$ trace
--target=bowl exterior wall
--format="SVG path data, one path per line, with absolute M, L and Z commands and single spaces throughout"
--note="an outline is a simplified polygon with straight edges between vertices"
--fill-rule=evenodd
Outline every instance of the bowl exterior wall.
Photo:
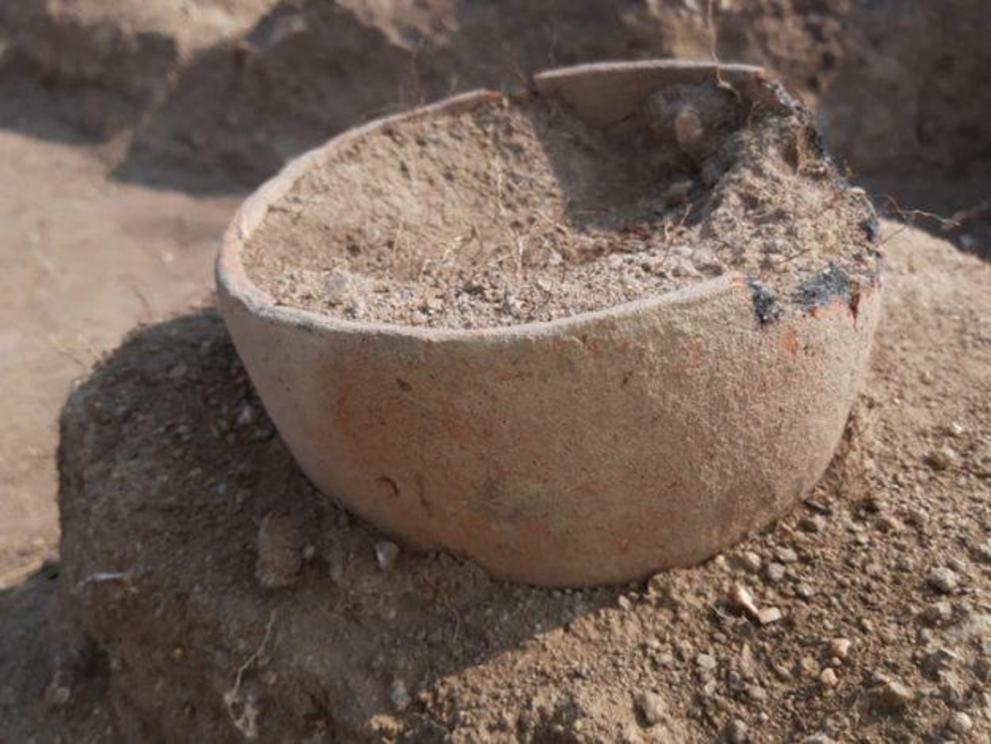
M 577 585 L 626 581 L 660 569 L 700 562 L 771 520 L 816 484 L 836 447 L 865 370 L 880 304 L 877 291 L 861 299 L 855 316 L 842 300 L 808 315 L 760 325 L 745 283 L 728 281 L 718 290 L 599 315 L 544 331 L 413 336 L 387 329 L 360 330 L 298 322 L 260 313 L 221 287 L 221 309 L 239 352 L 273 420 L 306 473 L 320 489 L 383 530 L 423 548 L 443 548 L 472 557 L 497 575 L 538 584 Z

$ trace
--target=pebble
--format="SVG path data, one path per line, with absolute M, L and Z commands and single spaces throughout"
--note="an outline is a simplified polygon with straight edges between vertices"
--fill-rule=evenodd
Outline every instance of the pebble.
M 503 298 L 500 308 L 501 312 L 508 315 L 514 316 L 522 312 L 523 308 L 523 302 L 516 296 L 508 292 Z
M 810 497 L 804 500 L 804 504 L 810 509 L 820 514 L 827 515 L 831 515 L 833 512 L 832 508 L 826 503 L 817 500 Z
M 952 605 L 946 601 L 940 601 L 925 609 L 921 614 L 921 619 L 928 625 L 933 626 L 947 622 L 952 619 L 953 613 Z
M 902 523 L 896 518 L 888 514 L 881 515 L 876 521 L 875 524 L 880 531 L 893 533 L 902 530 Z
M 832 656 L 839 659 L 844 660 L 848 658 L 852 644 L 852 640 L 845 638 L 833 638 L 829 644 L 829 651 Z
M 933 570 L 929 575 L 927 581 L 932 588 L 940 592 L 947 594 L 951 592 L 958 586 L 959 582 L 957 574 L 947 567 L 940 567 Z
M 975 546 L 974 550 L 978 559 L 985 563 L 991 563 L 991 539 Z
M 825 668 L 818 677 L 822 685 L 828 687 L 833 687 L 838 683 L 839 679 L 834 670 L 830 668 Z
M 379 568 L 383 571 L 388 571 L 393 568 L 398 558 L 400 552 L 400 548 L 395 542 L 385 540 L 377 542 L 374 547 L 374 551 Z
M 969 715 L 963 712 L 957 712 L 951 713 L 948 724 L 950 729 L 955 733 L 962 735 L 969 733 L 973 728 L 973 721 Z
M 364 300 L 359 297 L 355 297 L 348 302 L 345 308 L 345 314 L 350 319 L 356 319 L 360 317 L 364 314 L 366 307 Z
M 959 574 L 966 573 L 968 569 L 967 564 L 959 558 L 952 558 L 947 561 L 947 567 Z
M 630 600 L 624 595 L 620 595 L 617 600 L 617 603 L 620 609 L 624 611 L 630 611 L 632 607 Z
M 251 425 L 256 420 L 256 412 L 254 407 L 250 403 L 246 403 L 240 408 L 235 422 L 237 426 L 242 427 Z
M 783 618 L 782 610 L 772 607 L 760 609 L 757 614 L 757 620 L 762 625 L 767 625 L 779 621 Z
M 429 314 L 438 313 L 444 309 L 444 303 L 442 299 L 436 296 L 432 296 L 425 299 L 422 305 L 421 310 Z
M 645 723 L 649 727 L 654 726 L 665 720 L 668 716 L 668 709 L 665 700 L 659 695 L 650 691 L 639 694 L 636 703 Z
M 934 470 L 941 471 L 945 470 L 959 463 L 960 457 L 958 453 L 953 449 L 947 446 L 943 446 L 930 452 L 925 459 L 927 465 Z
M 726 738 L 730 744 L 744 744 L 748 739 L 748 728 L 746 723 L 739 719 L 733 719 L 727 727 L 726 732 Z
M 811 656 L 805 656 L 800 659 L 798 666 L 801 673 L 804 676 L 811 679 L 817 678 L 820 674 L 821 670 L 815 659 Z
M 964 426 L 958 422 L 951 422 L 946 428 L 946 432 L 950 435 L 954 437 L 959 437 L 963 436 L 967 432 Z
M 730 599 L 733 606 L 743 611 L 753 617 L 757 617 L 759 612 L 758 608 L 754 600 L 752 595 L 746 587 L 740 584 L 736 584 L 733 588 Z
M 914 508 L 909 512 L 908 521 L 913 525 L 921 529 L 928 525 L 930 518 L 929 514 L 924 509 Z
M 819 533 L 825 528 L 826 522 L 822 516 L 818 515 L 804 516 L 798 523 L 798 527 L 804 531 L 812 533 Z
M 756 573 L 760 571 L 762 565 L 762 561 L 759 555 L 752 551 L 745 551 L 737 556 L 737 561 L 740 566 L 747 571 L 752 573 Z
M 880 685 L 872 689 L 869 694 L 869 704 L 874 711 L 884 714 L 893 714 L 901 711 L 912 701 L 914 694 L 911 688 L 895 680 L 887 680 Z
M 323 297 L 328 304 L 335 305 L 339 305 L 346 299 L 351 283 L 351 277 L 349 272 L 339 270 L 331 273 L 323 282 Z
M 751 684 L 746 687 L 747 694 L 752 700 L 759 701 L 765 700 L 767 696 L 766 690 L 758 684 Z
M 794 549 L 786 547 L 780 547 L 774 552 L 780 562 L 785 564 L 797 562 L 798 560 L 798 554 Z
M 940 695 L 951 705 L 956 706 L 963 704 L 968 691 L 968 685 L 963 681 L 959 675 L 949 670 L 944 670 L 939 672 L 937 676 Z
M 717 666 L 717 661 L 711 654 L 699 653 L 695 660 L 698 667 L 702 672 L 710 672 L 715 670 Z
M 676 662 L 675 656 L 668 652 L 662 652 L 656 656 L 656 662 L 659 667 L 666 668 L 670 668 L 674 666 Z
M 910 556 L 902 555 L 896 560 L 895 567 L 897 570 L 905 573 L 909 573 L 915 570 L 916 564 L 914 560 Z
M 945 670 L 954 663 L 959 661 L 960 657 L 956 653 L 949 649 L 940 647 L 927 654 L 921 661 L 920 666 L 924 674 L 932 678 L 936 678 L 941 672 Z
M 780 563 L 772 562 L 765 567 L 764 575 L 766 580 L 771 583 L 776 583 L 782 580 L 785 576 L 786 570 L 785 566 Z

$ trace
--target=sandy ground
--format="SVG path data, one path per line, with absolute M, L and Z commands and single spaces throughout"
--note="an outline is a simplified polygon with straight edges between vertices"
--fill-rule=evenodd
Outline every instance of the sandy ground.
M 218 236 L 237 205 L 237 196 L 197 197 L 111 181 L 100 151 L 53 124 L 18 117 L 17 99 L 9 96 L 0 117 L 12 127 L 0 130 L 0 349 L 0 387 L 4 392 L 0 415 L 5 424 L 0 431 L 0 588 L 20 581 L 57 547 L 55 451 L 58 413 L 74 380 L 82 375 L 134 325 L 158 320 L 206 296 L 212 287 L 211 263 Z M 36 130 L 41 136 L 17 132 Z
M 263 415 L 239 423 L 246 402 L 259 409 L 216 314 L 193 313 L 139 332 L 84 384 L 63 416 L 62 507 L 67 520 L 61 567 L 51 565 L 0 596 L 0 729 L 14 740 L 58 732 L 74 741 L 111 741 L 108 700 L 124 740 L 241 740 L 221 702 L 247 662 L 244 684 L 259 700 L 261 741 L 325 741 L 796 742 L 987 741 L 991 726 L 991 606 L 987 601 L 991 579 L 991 430 L 991 266 L 917 230 L 884 223 L 888 258 L 884 310 L 867 383 L 830 470 L 811 496 L 774 525 L 700 566 L 620 587 L 565 592 L 500 584 L 456 557 L 402 554 L 391 572 L 377 568 L 372 545 L 383 538 L 338 514 L 301 476 Z M 298 540 L 315 548 L 285 574 L 289 586 L 274 592 L 255 580 L 256 534 L 268 515 L 289 509 Z M 92 641 L 82 641 L 53 609 L 58 590 Z M 756 607 L 776 613 L 765 622 L 741 611 L 740 586 Z M 656 695 L 657 721 L 645 720 L 643 695 Z M 275 613 L 279 618 L 265 654 L 251 654 L 262 646 Z
M 28 43 L 58 61 L 42 68 L 44 84 L 78 71 L 80 59 L 98 62 L 82 79 L 100 89 L 49 94 L 0 79 L 0 390 L 0 605 L 0 740 L 104 741 L 112 738 L 100 669 L 62 712 L 50 638 L 61 635 L 55 601 L 60 569 L 54 564 L 58 534 L 54 456 L 57 414 L 72 386 L 136 324 L 162 320 L 209 295 L 214 245 L 247 185 L 267 175 L 294 152 L 412 92 L 422 96 L 418 70 L 433 97 L 466 81 L 447 78 L 446 70 L 463 70 L 475 84 L 504 78 L 491 61 L 512 58 L 540 66 L 602 56 L 697 53 L 701 36 L 636 18 L 624 33 L 592 3 L 575 3 L 575 16 L 561 25 L 548 3 L 547 17 L 505 12 L 505 38 L 522 39 L 520 49 L 504 50 L 477 43 L 491 37 L 489 4 L 463 3 L 464 50 L 448 50 L 446 29 L 421 31 L 437 48 L 412 43 L 410 28 L 374 17 L 386 4 L 357 5 L 287 2 L 241 44 L 220 44 L 181 77 L 167 105 L 134 111 L 121 97 L 155 101 L 194 41 L 144 47 L 127 43 L 105 50 L 102 30 L 78 45 Z M 959 567 L 963 586 L 951 597 L 955 624 L 982 613 L 990 573 L 979 540 L 988 534 L 988 326 L 991 292 L 988 264 L 958 255 L 952 247 L 904 234 L 892 240 L 888 309 L 864 405 L 875 413 L 877 434 L 868 436 L 858 490 L 825 482 L 840 516 L 805 541 L 802 565 L 781 589 L 761 589 L 790 614 L 806 602 L 797 588 L 808 581 L 832 602 L 864 601 L 863 613 L 881 632 L 861 627 L 869 651 L 850 678 L 873 684 L 871 664 L 890 667 L 921 689 L 914 656 L 928 657 L 930 641 L 913 624 L 937 596 L 917 593 L 937 555 Z M 818 90 L 828 54 L 838 58 L 836 80 L 826 98 L 834 144 L 864 171 L 903 164 L 893 183 L 872 184 L 872 193 L 899 191 L 901 202 L 946 214 L 980 204 L 955 238 L 970 252 L 988 256 L 987 169 L 972 167 L 986 147 L 985 89 L 960 94 L 953 81 L 971 80 L 984 64 L 980 54 L 967 54 L 961 29 L 981 33 L 981 22 L 912 22 L 916 2 L 870 4 L 895 10 L 894 19 L 880 12 L 866 29 L 873 45 L 858 42 L 859 24 L 840 24 L 825 10 L 786 25 L 739 22 L 725 27 L 726 56 L 736 58 L 753 43 L 742 31 L 757 29 L 761 48 L 797 79 L 815 73 L 808 86 Z M 906 738 L 952 736 L 947 717 L 969 710 L 975 742 L 991 730 L 991 706 L 978 681 L 962 695 L 952 684 L 889 733 Z M 475 679 L 466 678 L 427 709 L 438 719 L 470 702 L 486 705 L 489 692 L 506 686 L 507 668 L 479 666 Z M 772 558 L 779 543 L 805 535 L 800 509 L 785 521 L 785 530 L 752 540 L 747 548 Z M 985 668 L 985 645 L 977 642 L 953 652 L 967 661 L 960 673 L 968 684 Z M 707 602 L 723 568 L 709 565 L 687 575 L 690 589 Z M 891 563 L 914 558 L 914 569 L 877 568 L 875 545 L 886 545 Z M 703 624 L 687 621 L 697 643 L 724 651 Z M 943 471 L 926 463 L 945 444 L 955 453 Z M 706 679 L 686 677 L 672 697 L 707 688 Z M 300 96 L 295 83 L 301 70 L 312 75 L 313 96 Z M 623 644 L 604 633 L 600 656 L 608 661 Z M 545 29 L 565 32 L 549 60 Z M 807 706 L 781 707 L 794 722 L 809 718 Z M 79 127 L 109 136 L 101 145 L 80 138 Z M 27 8 L 33 0 L 2 0 L 0 12 Z M 128 71 L 148 50 L 158 52 L 137 75 Z M 781 650 L 802 654 L 795 637 L 782 634 Z M 858 689 L 840 669 L 840 688 L 853 699 Z M 937 515 L 928 531 L 914 522 L 919 511 Z M 895 57 L 916 64 L 932 78 L 898 67 Z M 125 126 L 138 129 L 132 143 L 114 138 Z M 770 694 L 790 696 L 788 684 L 769 682 Z M 811 679 L 794 694 L 804 701 L 818 683 Z M 756 725 L 734 697 L 731 713 Z M 951 179 L 934 190 L 934 165 Z M 539 668 L 549 655 L 523 650 Z M 342 90 L 349 92 L 328 109 L 323 101 Z M 204 182 L 219 196 L 194 196 Z M 275 4 L 250 0 L 252 14 Z M 956 3 L 978 18 L 980 4 Z M 218 33 L 229 34 L 229 23 L 218 15 Z M 690 31 L 702 27 L 694 16 L 683 20 Z M 946 38 L 962 53 L 944 55 Z M 842 611 L 825 616 L 842 628 Z M 845 697 L 825 707 L 842 712 Z M 303 27 L 304 41 L 285 35 Z M 874 737 L 887 737 L 886 718 Z M 478 47 L 490 52 L 472 64 Z M 605 32 L 591 41 L 589 26 Z M 855 121 L 845 134 L 835 125 Z M 847 5 L 827 0 L 823 9 Z

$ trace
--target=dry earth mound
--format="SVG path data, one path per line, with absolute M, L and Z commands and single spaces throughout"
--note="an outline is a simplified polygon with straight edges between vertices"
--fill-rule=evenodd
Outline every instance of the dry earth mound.
M 108 660 L 110 691 L 122 735 L 134 739 L 287 740 L 452 741 L 709 741 L 723 733 L 730 741 L 861 740 L 872 742 L 962 735 L 979 741 L 991 734 L 991 607 L 985 597 L 991 586 L 991 431 L 991 331 L 988 292 L 991 268 L 913 230 L 892 238 L 886 313 L 866 394 L 828 475 L 804 506 L 769 530 L 699 568 L 672 572 L 624 589 L 544 590 L 495 583 L 474 566 L 443 555 L 409 555 L 348 518 L 303 479 L 263 412 L 219 320 L 208 312 L 139 331 L 72 396 L 62 419 L 63 594 L 70 617 Z M 85 685 L 85 674 L 66 662 L 62 686 Z

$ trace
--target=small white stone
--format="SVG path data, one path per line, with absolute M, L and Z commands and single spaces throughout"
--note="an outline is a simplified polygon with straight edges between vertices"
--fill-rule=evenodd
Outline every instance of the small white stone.
M 747 588 L 741 584 L 736 584 L 733 588 L 730 598 L 732 605 L 753 617 L 758 617 L 758 608 L 751 594 Z
M 785 576 L 786 570 L 785 566 L 780 563 L 772 562 L 765 567 L 764 575 L 766 580 L 770 583 L 776 583 L 782 580 Z
M 933 570 L 930 574 L 927 580 L 929 585 L 936 590 L 942 593 L 950 593 L 959 585 L 959 579 L 956 573 L 947 567 L 940 567 Z
M 236 420 L 236 425 L 240 427 L 251 425 L 255 420 L 256 416 L 256 412 L 253 406 L 246 402 L 239 410 Z
M 797 562 L 798 560 L 798 555 L 794 549 L 787 547 L 780 547 L 775 552 L 776 556 L 780 562 L 785 564 Z
M 772 607 L 760 609 L 757 614 L 757 620 L 762 625 L 767 625 L 779 621 L 783 618 L 782 610 Z
M 377 562 L 381 570 L 388 571 L 392 569 L 396 562 L 400 552 L 400 548 L 395 542 L 385 540 L 375 543 L 374 549 Z
M 760 557 L 757 553 L 750 551 L 746 551 L 737 556 L 737 561 L 741 567 L 750 572 L 755 573 L 759 572 L 762 565 L 762 561 Z
M 973 721 L 969 715 L 958 711 L 951 714 L 949 721 L 949 728 L 955 733 L 962 735 L 969 733 L 973 728 Z
M 822 685 L 826 687 L 833 687 L 838 683 L 839 679 L 834 670 L 830 668 L 825 668 L 820 674 L 819 679 Z
M 829 644 L 829 649 L 832 656 L 839 659 L 844 660 L 848 658 L 852 644 L 851 640 L 844 638 L 833 638 Z
M 709 654 L 699 653 L 695 660 L 698 667 L 702 672 L 710 672 L 715 670 L 717 666 L 717 662 L 715 658 Z
M 662 722 L 668 717 L 668 709 L 665 700 L 659 695 L 650 691 L 639 694 L 636 702 L 645 724 L 650 727 Z

